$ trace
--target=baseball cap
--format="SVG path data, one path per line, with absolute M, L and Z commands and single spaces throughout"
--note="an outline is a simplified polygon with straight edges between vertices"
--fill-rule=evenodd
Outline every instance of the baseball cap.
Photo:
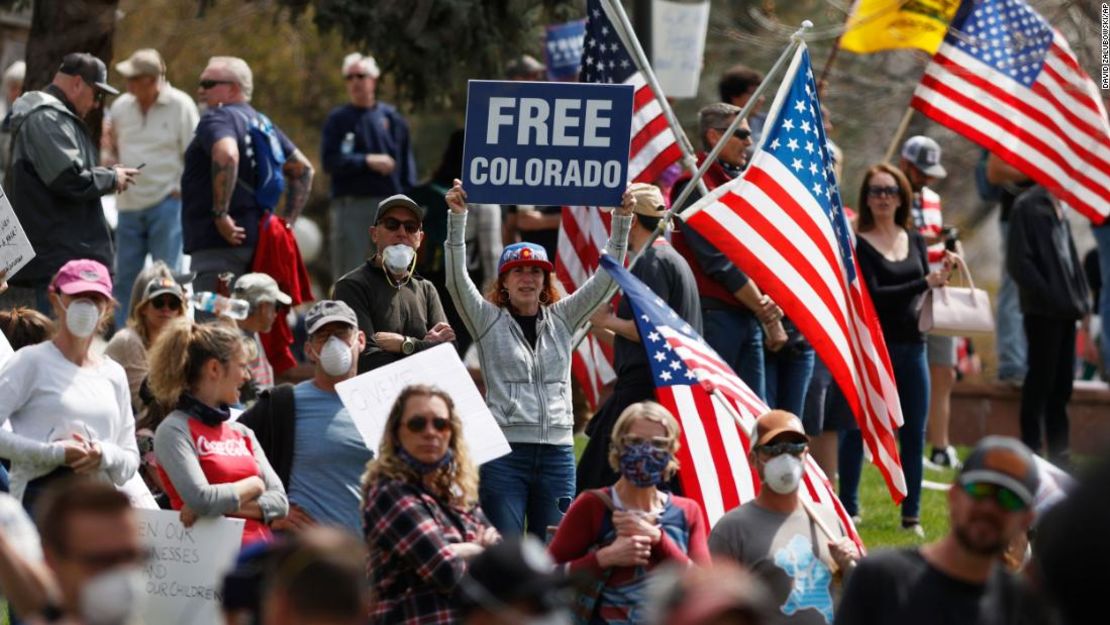
M 151 300 L 160 295 L 167 294 L 171 294 L 184 301 L 184 291 L 180 284 L 172 278 L 163 276 L 155 278 L 149 282 L 144 290 L 144 294 L 142 300 L 144 302 Z
M 506 77 L 510 79 L 524 78 L 528 78 L 532 77 L 540 72 L 546 71 L 546 66 L 530 55 L 522 55 L 508 63 L 506 70 Z
M 546 249 L 540 245 L 528 242 L 519 242 L 504 247 L 498 266 L 499 275 L 517 266 L 538 266 L 548 272 L 553 271 L 554 267 L 547 257 Z
M 51 289 L 69 295 L 93 292 L 101 294 L 110 299 L 112 298 L 112 282 L 108 269 L 100 262 L 89 259 L 76 259 L 68 262 L 60 268 L 52 280 Z
M 559 568 L 538 539 L 530 535 L 507 537 L 501 542 L 486 549 L 472 560 L 467 568 L 467 572 L 459 586 L 460 600 L 465 609 L 480 606 L 491 610 L 520 601 L 533 601 L 545 614 L 554 611 L 566 605 L 562 591 L 572 585 L 572 579 Z
M 942 153 L 939 144 L 934 140 L 924 135 L 917 135 L 906 140 L 901 151 L 902 158 L 911 163 L 927 176 L 935 178 L 945 178 L 947 174 L 946 170 L 940 163 Z
M 766 445 L 782 433 L 794 433 L 803 441 L 808 440 L 801 422 L 799 418 L 791 413 L 783 410 L 772 410 L 762 415 L 756 420 L 755 435 L 755 445 Z
M 107 69 L 103 61 L 89 53 L 77 52 L 68 54 L 64 57 L 58 71 L 68 75 L 80 76 L 85 82 L 111 95 L 118 95 L 120 91 L 107 83 Z
M 305 316 L 306 332 L 311 335 L 328 323 L 337 322 L 342 322 L 356 328 L 358 327 L 358 321 L 355 312 L 345 302 L 332 300 L 320 300 L 309 309 Z
M 397 194 L 384 199 L 379 203 L 374 223 L 378 223 L 389 210 L 396 208 L 400 208 L 405 209 L 413 213 L 419 221 L 423 221 L 425 214 L 425 209 L 410 198 L 403 194 Z
M 140 76 L 162 76 L 165 72 L 165 65 L 159 52 L 154 49 L 141 49 L 136 51 L 127 59 L 115 65 L 115 69 L 126 78 L 132 78 Z
M 1039 482 L 1039 477 L 1033 454 L 1022 442 L 1010 437 L 993 435 L 982 438 L 965 462 L 956 480 L 963 486 L 973 483 L 987 483 L 1003 487 L 1015 493 L 1029 506 L 1033 505 Z
M 272 301 L 286 305 L 290 305 L 292 301 L 291 297 L 281 291 L 276 281 L 269 275 L 262 273 L 250 273 L 240 276 L 235 282 L 233 296 L 238 299 L 242 299 L 254 304 L 264 301 Z
M 662 194 L 658 187 L 654 185 L 646 183 L 632 183 L 628 188 L 635 198 L 634 213 L 650 217 L 659 217 L 665 212 L 666 208 Z

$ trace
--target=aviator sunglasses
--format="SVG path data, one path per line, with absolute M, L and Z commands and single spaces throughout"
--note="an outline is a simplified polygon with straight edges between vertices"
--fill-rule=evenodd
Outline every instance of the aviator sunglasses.
M 1003 509 L 1009 512 L 1017 512 L 1027 508 L 1026 502 L 1012 490 L 995 484 L 982 482 L 970 482 L 963 485 L 964 490 L 974 501 L 982 501 L 990 498 Z
M 420 231 L 421 225 L 418 221 L 412 220 L 407 220 L 403 221 L 392 217 L 386 217 L 379 222 L 379 225 L 390 231 L 397 231 L 402 225 L 408 234 L 414 234 Z
M 415 416 L 405 422 L 405 426 L 411 433 L 420 433 L 424 431 L 428 425 L 429 421 L 436 432 L 444 432 L 448 430 L 450 426 L 450 422 L 447 418 L 439 417 L 430 418 L 423 416 Z
M 182 303 L 180 299 L 171 295 L 163 295 L 150 300 L 150 304 L 153 308 L 158 309 L 180 310 Z
M 800 456 L 807 448 L 807 443 L 801 442 L 794 443 L 788 442 L 781 442 L 770 444 L 762 445 L 757 448 L 760 452 L 764 453 L 770 456 L 779 456 L 788 453 L 795 456 Z

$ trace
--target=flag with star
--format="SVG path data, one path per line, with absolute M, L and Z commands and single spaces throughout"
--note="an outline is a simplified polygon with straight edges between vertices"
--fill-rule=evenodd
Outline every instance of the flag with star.
M 654 93 L 645 77 L 643 68 L 638 67 L 621 33 L 617 30 L 605 4 L 599 0 L 588 0 L 586 31 L 583 47 L 580 75 L 581 82 L 608 84 L 631 84 L 635 89 L 629 161 L 629 182 L 654 183 L 663 171 L 682 157 L 682 151 L 675 135 L 668 123 L 659 98 L 663 95 Z M 597 270 L 599 253 L 604 249 L 610 230 L 610 217 L 593 207 L 563 207 L 555 263 L 556 273 L 567 292 L 573 292 Z M 612 363 L 612 349 L 588 335 L 578 346 L 572 356 L 572 373 L 579 382 L 592 409 L 597 408 L 602 386 L 616 378 Z
M 1022 0 L 965 0 L 914 93 L 911 105 L 935 121 L 974 141 L 1034 180 L 1098 225 L 1110 217 L 1110 123 L 1097 86 L 1079 65 L 1064 36 Z
M 858 421 L 869 456 L 882 473 L 894 502 L 900 502 L 906 492 L 895 435 L 903 420 L 889 357 L 874 308 L 859 272 L 850 231 L 833 172 L 808 52 L 803 43 L 795 54 L 767 118 L 761 140 L 748 168 L 736 179 L 720 187 L 681 213 L 683 221 L 711 242 L 773 298 L 810 343 L 831 372 Z
M 749 463 L 750 437 L 757 417 L 770 410 L 688 323 L 661 298 L 608 255 L 602 254 L 601 265 L 619 285 L 631 308 L 641 340 L 651 365 L 657 400 L 673 414 L 680 423 L 679 478 L 685 495 L 699 502 L 710 528 L 728 511 L 754 498 L 759 488 L 758 476 Z M 807 457 L 803 478 L 802 495 L 833 513 L 849 537 L 862 547 L 862 542 L 827 478 L 812 457 Z M 729 402 L 732 411 L 725 407 L 722 402 Z

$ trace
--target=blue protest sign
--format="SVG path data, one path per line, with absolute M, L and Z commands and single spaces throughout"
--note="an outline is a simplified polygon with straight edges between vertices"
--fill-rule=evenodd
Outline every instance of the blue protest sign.
M 545 49 L 545 56 L 548 79 L 552 81 L 559 81 L 576 80 L 582 55 L 585 32 L 585 20 L 584 19 L 555 25 L 546 26 Z
M 617 206 L 627 182 L 633 87 L 629 85 L 470 80 L 469 84 L 464 148 L 463 179 L 470 202 L 502 204 Z

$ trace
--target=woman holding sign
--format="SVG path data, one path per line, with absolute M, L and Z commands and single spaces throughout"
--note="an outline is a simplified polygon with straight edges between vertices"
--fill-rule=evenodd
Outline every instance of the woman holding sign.
M 162 422 L 155 431 L 154 447 L 159 473 L 173 509 L 180 510 L 182 523 L 189 527 L 200 517 L 225 515 L 245 519 L 243 545 L 271 537 L 267 524 L 288 514 L 288 502 L 283 488 L 252 431 L 244 425 L 230 421 L 228 405 L 238 403 L 240 386 L 249 379 L 246 348 L 237 330 L 220 325 L 195 324 L 185 318 L 171 322 L 162 332 L 151 351 L 148 383 L 157 400 L 165 406 L 177 406 Z
M 525 530 L 543 538 L 547 527 L 558 525 L 575 494 L 575 480 L 570 372 L 574 335 L 604 300 L 613 281 L 606 271 L 598 271 L 572 294 L 560 300 L 554 282 L 553 267 L 543 247 L 529 243 L 506 245 L 499 263 L 497 280 L 483 297 L 467 274 L 465 236 L 467 212 L 466 195 L 458 179 L 445 197 L 450 210 L 446 245 L 447 288 L 468 330 L 476 342 L 487 391 L 486 401 L 512 448 L 511 453 L 481 466 L 480 499 L 495 525 L 504 534 L 520 534 Z M 607 253 L 623 263 L 635 199 L 627 191 L 615 216 Z
M 365 534 L 369 555 L 367 564 L 374 601 L 369 623 L 376 624 L 452 623 L 459 619 L 453 596 L 471 558 L 501 540 L 477 504 L 477 473 L 462 439 L 462 423 L 448 394 L 434 387 L 415 385 L 404 388 L 394 403 L 387 418 L 377 458 L 369 463 L 363 482 L 363 510 Z

